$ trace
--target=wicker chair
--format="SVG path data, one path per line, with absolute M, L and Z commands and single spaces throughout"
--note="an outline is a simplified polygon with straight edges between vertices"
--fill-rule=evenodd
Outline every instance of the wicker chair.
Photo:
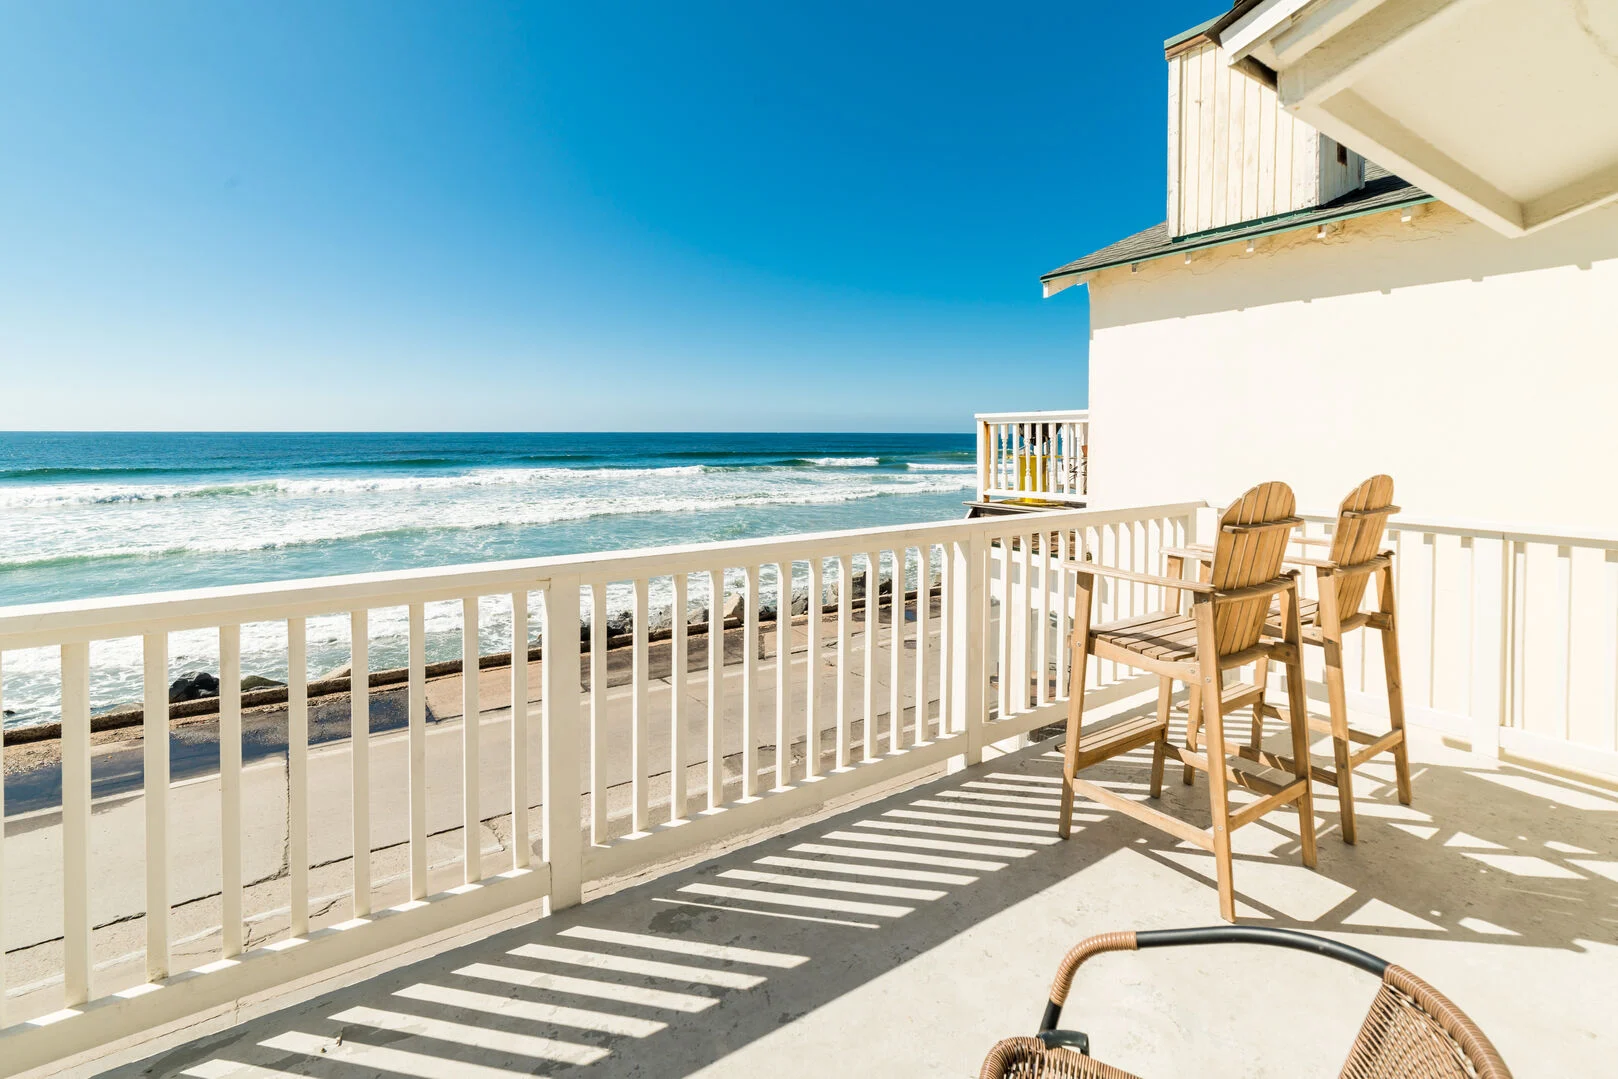
M 1510 1072 L 1490 1042 L 1463 1012 L 1435 989 L 1403 968 L 1331 939 L 1295 931 L 1252 926 L 1220 926 L 1208 928 L 1110 933 L 1089 937 L 1062 959 L 1037 1036 L 1005 1039 L 994 1046 L 981 1069 L 981 1079 L 1135 1079 L 1129 1074 L 1091 1058 L 1085 1033 L 1055 1030 L 1078 967 L 1097 953 L 1155 947 L 1232 943 L 1261 944 L 1307 951 L 1351 965 L 1380 978 L 1382 983 L 1339 1074 L 1340 1079 L 1510 1079 Z

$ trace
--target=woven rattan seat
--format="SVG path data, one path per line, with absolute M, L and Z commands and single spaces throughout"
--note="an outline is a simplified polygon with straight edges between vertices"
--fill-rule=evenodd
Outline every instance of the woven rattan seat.
M 1112 1067 L 1071 1049 L 1060 1047 L 1048 1047 L 1035 1037 L 1016 1037 L 1001 1041 L 993 1047 L 983 1067 L 982 1076 L 1003 1079 L 1138 1079 L 1134 1075 Z
M 1130 1074 L 1091 1058 L 1087 1035 L 1056 1029 L 1076 972 L 1085 961 L 1100 953 L 1155 947 L 1236 943 L 1286 947 L 1341 961 L 1381 978 L 1381 984 L 1339 1074 L 1339 1079 L 1510 1079 L 1510 1072 L 1488 1038 L 1444 995 L 1409 971 L 1334 940 L 1295 931 L 1245 926 L 1220 926 L 1208 928 L 1101 934 L 1084 940 L 1062 959 L 1037 1036 L 1010 1038 L 995 1044 L 984 1063 L 980 1079 L 1130 1079 Z

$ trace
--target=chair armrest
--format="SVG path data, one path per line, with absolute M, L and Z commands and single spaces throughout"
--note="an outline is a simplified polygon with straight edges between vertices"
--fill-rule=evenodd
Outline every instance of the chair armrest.
M 1062 569 L 1099 575 L 1134 582 L 1201 593 L 1212 593 L 1216 589 L 1208 583 L 1186 579 L 1134 572 L 1089 562 L 1066 560 L 1061 563 Z
M 1290 542 L 1305 546 L 1330 546 L 1333 541 L 1330 537 L 1295 536 L 1291 538 Z

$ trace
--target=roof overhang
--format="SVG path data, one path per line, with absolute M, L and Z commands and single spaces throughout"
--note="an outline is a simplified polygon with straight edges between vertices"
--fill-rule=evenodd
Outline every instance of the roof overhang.
M 1215 31 L 1232 64 L 1250 75 L 1273 78 L 1282 103 L 1299 118 L 1507 236 L 1521 236 L 1618 198 L 1618 4 L 1605 0 L 1258 0 Z

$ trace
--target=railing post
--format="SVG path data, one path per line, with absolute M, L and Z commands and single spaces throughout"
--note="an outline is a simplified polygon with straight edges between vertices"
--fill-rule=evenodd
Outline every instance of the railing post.
M 551 869 L 549 910 L 553 912 L 582 902 L 583 858 L 580 779 L 582 764 L 580 653 L 580 579 L 574 575 L 553 579 L 545 594 L 541 665 L 543 767 L 542 824 L 544 857 Z
M 1485 756 L 1498 757 L 1500 750 L 1500 728 L 1510 723 L 1510 677 L 1515 663 L 1512 601 L 1515 588 L 1512 542 L 1501 535 L 1481 535 L 1468 538 L 1472 562 L 1472 615 L 1471 634 L 1472 676 L 1469 711 L 1476 727 L 1471 751 Z
M 952 543 L 953 574 L 958 602 L 952 604 L 954 622 L 952 634 L 954 700 L 951 713 L 965 738 L 964 764 L 970 766 L 980 763 L 987 733 L 987 714 L 985 684 L 986 605 L 987 589 L 987 536 L 981 529 L 974 529 L 967 538 Z
M 994 454 L 990 436 L 990 424 L 983 420 L 977 420 L 977 429 L 978 501 L 986 500 L 988 491 L 993 487 L 992 478 L 994 463 Z
M 143 738 L 144 748 L 144 794 L 146 817 L 146 968 L 148 981 L 156 982 L 169 976 L 169 907 L 168 805 L 170 777 L 168 699 L 168 638 L 166 633 L 151 633 L 143 636 L 144 688 Z

